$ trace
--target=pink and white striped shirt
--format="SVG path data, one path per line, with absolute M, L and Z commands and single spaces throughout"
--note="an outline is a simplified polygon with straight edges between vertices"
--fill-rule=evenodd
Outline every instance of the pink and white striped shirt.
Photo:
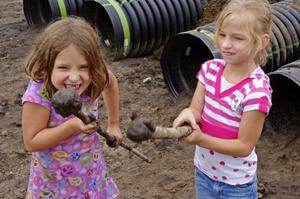
M 267 115 L 271 107 L 271 96 L 272 90 L 269 83 L 269 78 L 259 66 L 247 77 L 238 83 L 227 89 L 221 92 L 222 75 L 225 64 L 224 60 L 216 59 L 205 62 L 196 76 L 205 87 L 205 102 L 203 112 L 200 120 L 201 128 L 203 132 L 212 136 L 225 139 L 237 139 L 242 115 L 245 112 L 253 110 L 258 110 L 263 112 Z M 194 161 L 195 166 L 212 179 L 233 185 L 243 184 L 251 181 L 256 173 L 257 165 L 257 156 L 254 149 L 248 157 L 235 157 L 218 153 L 199 146 L 196 146 Z

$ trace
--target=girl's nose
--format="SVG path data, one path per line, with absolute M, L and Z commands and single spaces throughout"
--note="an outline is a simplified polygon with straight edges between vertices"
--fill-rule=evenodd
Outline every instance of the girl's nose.
M 224 39 L 222 43 L 223 48 L 230 48 L 231 46 L 231 42 L 229 38 L 224 38 Z
M 73 71 L 73 73 L 72 71 L 69 75 L 69 80 L 72 82 L 78 82 L 76 81 L 80 80 L 80 76 L 79 73 Z

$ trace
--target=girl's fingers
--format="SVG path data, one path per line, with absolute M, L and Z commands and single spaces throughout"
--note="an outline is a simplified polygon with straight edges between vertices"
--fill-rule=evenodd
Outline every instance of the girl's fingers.
M 92 123 L 85 125 L 83 129 L 83 132 L 86 133 L 91 133 L 97 130 L 97 128 L 98 128 L 96 123 Z
M 191 123 L 191 127 L 194 129 L 192 130 L 200 130 L 200 129 L 199 125 L 195 122 L 192 124 Z

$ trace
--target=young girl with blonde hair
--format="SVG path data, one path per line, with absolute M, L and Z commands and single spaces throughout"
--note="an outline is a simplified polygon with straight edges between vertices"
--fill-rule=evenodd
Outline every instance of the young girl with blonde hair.
M 31 79 L 22 100 L 23 104 L 22 113 L 22 128 L 25 148 L 32 153 L 29 182 L 26 198 L 116 198 L 119 192 L 109 173 L 101 151 L 100 138 L 96 132 L 96 124 L 85 124 L 79 119 L 73 116 L 65 118 L 55 112 L 50 100 L 55 92 L 67 88 L 72 89 L 80 95 L 82 100 L 82 111 L 93 114 L 97 118 L 98 114 L 97 105 L 97 98 L 102 94 L 108 112 L 108 126 L 107 131 L 116 137 L 116 144 L 121 144 L 122 136 L 119 126 L 119 100 L 117 80 L 112 72 L 108 70 L 100 49 L 100 42 L 96 31 L 83 19 L 76 17 L 68 17 L 56 21 L 49 25 L 39 37 L 26 62 L 25 69 L 26 73 Z
M 272 90 L 269 84 L 269 79 L 260 66 L 266 63 L 267 57 L 266 48 L 269 42 L 271 27 L 271 12 L 269 3 L 265 0 L 231 0 L 224 8 L 217 19 L 215 37 L 215 41 L 224 59 L 214 59 L 203 63 L 197 76 L 199 80 L 193 97 L 190 106 L 182 111 L 174 121 L 173 126 L 178 127 L 187 121 L 197 132 L 179 140 L 182 143 L 195 144 L 196 148 L 194 160 L 195 170 L 195 186 L 197 199 L 211 199 L 215 198 L 244 199 L 257 198 L 257 156 L 255 152 L 255 146 L 261 134 L 265 119 L 271 107 L 271 96 Z

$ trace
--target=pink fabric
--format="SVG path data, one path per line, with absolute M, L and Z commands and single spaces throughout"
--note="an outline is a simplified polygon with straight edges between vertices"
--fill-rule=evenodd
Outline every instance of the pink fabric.
M 218 126 L 209 124 L 209 123 L 204 120 L 201 120 L 201 130 L 205 133 L 214 137 L 216 137 L 226 139 L 233 139 L 237 138 L 237 134 L 236 131 L 231 131 Z

